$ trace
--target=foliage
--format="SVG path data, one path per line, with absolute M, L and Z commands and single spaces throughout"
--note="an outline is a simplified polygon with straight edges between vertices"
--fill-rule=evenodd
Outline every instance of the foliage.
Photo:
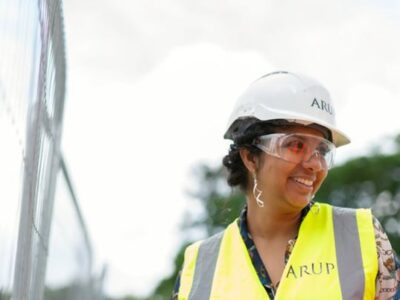
M 400 152 L 389 155 L 376 154 L 372 156 L 358 158 L 351 160 L 346 163 L 331 170 L 327 179 L 316 196 L 316 201 L 332 203 L 334 205 L 348 207 L 361 207 L 372 208 L 373 213 L 380 221 L 388 234 L 390 240 L 394 249 L 399 253 L 400 247 L 400 222 L 396 221 L 400 218 Z
M 43 299 L 46 300 L 61 300 L 82 299 L 88 300 L 93 299 L 99 299 L 99 295 L 94 292 L 91 285 L 86 282 L 72 282 L 64 286 L 54 287 L 45 287 Z
M 174 261 L 174 272 L 168 277 L 164 279 L 159 283 L 152 296 L 146 300 L 152 300 L 167 299 L 171 296 L 174 284 L 179 272 L 183 262 L 184 251 L 188 244 L 185 244 L 185 245 L 181 247 Z
M 212 167 L 205 165 L 200 165 L 195 171 L 195 176 L 198 182 L 197 189 L 190 192 L 193 198 L 200 202 L 203 212 L 199 217 L 191 216 L 189 222 L 185 222 L 182 231 L 186 231 L 191 229 L 198 228 L 204 229 L 206 233 L 206 237 L 210 236 L 222 230 L 236 218 L 237 218 L 245 202 L 244 196 L 238 190 L 229 188 L 227 187 L 225 169 L 221 167 Z
M 1 289 L 0 290 L 0 300 L 7 300 L 11 299 L 11 297 L 10 293 L 8 293 L 4 291 Z
M 125 296 L 121 298 L 107 298 L 107 300 L 142 300 L 141 298 L 137 298 L 133 296 Z
M 44 299 L 47 300 L 66 300 L 70 299 L 70 292 L 71 288 L 68 286 L 64 287 L 58 288 L 45 288 L 44 295 Z
M 56 288 L 52 288 L 46 287 L 44 293 L 43 300 L 62 300 L 83 299 L 87 300 L 94 299 L 100 299 L 99 297 L 94 295 L 87 290 L 86 290 L 80 285 L 75 283 L 71 283 L 71 284 L 61 287 Z M 117 298 L 106 298 L 106 300 L 144 300 L 144 299 L 136 297 L 129 295 Z M 0 293 L 0 300 L 4 300 L 2 299 Z

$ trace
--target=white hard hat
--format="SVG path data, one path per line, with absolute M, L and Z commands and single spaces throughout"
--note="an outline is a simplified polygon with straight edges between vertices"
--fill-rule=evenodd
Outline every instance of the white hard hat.
M 307 76 L 283 71 L 266 74 L 251 84 L 243 94 L 239 98 L 230 117 L 224 138 L 235 140 L 235 133 L 244 131 L 239 129 L 242 120 L 251 119 L 260 122 L 279 120 L 285 120 L 289 122 L 305 125 L 317 124 L 330 130 L 332 137 L 332 142 L 338 147 L 349 143 L 350 139 L 341 131 L 337 129 L 335 122 L 335 112 L 332 101 L 328 92 L 319 82 Z

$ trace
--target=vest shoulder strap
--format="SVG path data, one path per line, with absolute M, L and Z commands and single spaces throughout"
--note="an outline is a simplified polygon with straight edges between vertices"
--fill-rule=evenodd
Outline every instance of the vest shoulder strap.
M 219 253 L 219 250 L 224 233 L 223 231 L 208 238 L 202 241 L 197 242 L 189 246 L 185 251 L 184 264 L 181 275 L 180 283 L 179 300 L 194 299 L 209 299 L 215 270 Z

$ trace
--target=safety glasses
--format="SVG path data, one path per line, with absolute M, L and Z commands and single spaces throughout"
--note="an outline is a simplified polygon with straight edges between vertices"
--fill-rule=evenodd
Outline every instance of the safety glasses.
M 312 159 L 316 159 L 324 169 L 330 169 L 333 165 L 334 157 L 336 148 L 334 144 L 323 138 L 312 135 L 304 134 L 293 134 L 277 133 L 275 134 L 270 134 L 258 137 L 253 144 L 258 148 L 268 154 L 282 159 L 289 162 L 300 163 Z

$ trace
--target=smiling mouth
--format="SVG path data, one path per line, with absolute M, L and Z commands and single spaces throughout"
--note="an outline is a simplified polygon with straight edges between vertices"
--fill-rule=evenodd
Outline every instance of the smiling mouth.
M 302 178 L 293 178 L 296 182 L 301 184 L 309 188 L 312 188 L 313 186 L 313 181 L 311 180 L 306 179 Z

